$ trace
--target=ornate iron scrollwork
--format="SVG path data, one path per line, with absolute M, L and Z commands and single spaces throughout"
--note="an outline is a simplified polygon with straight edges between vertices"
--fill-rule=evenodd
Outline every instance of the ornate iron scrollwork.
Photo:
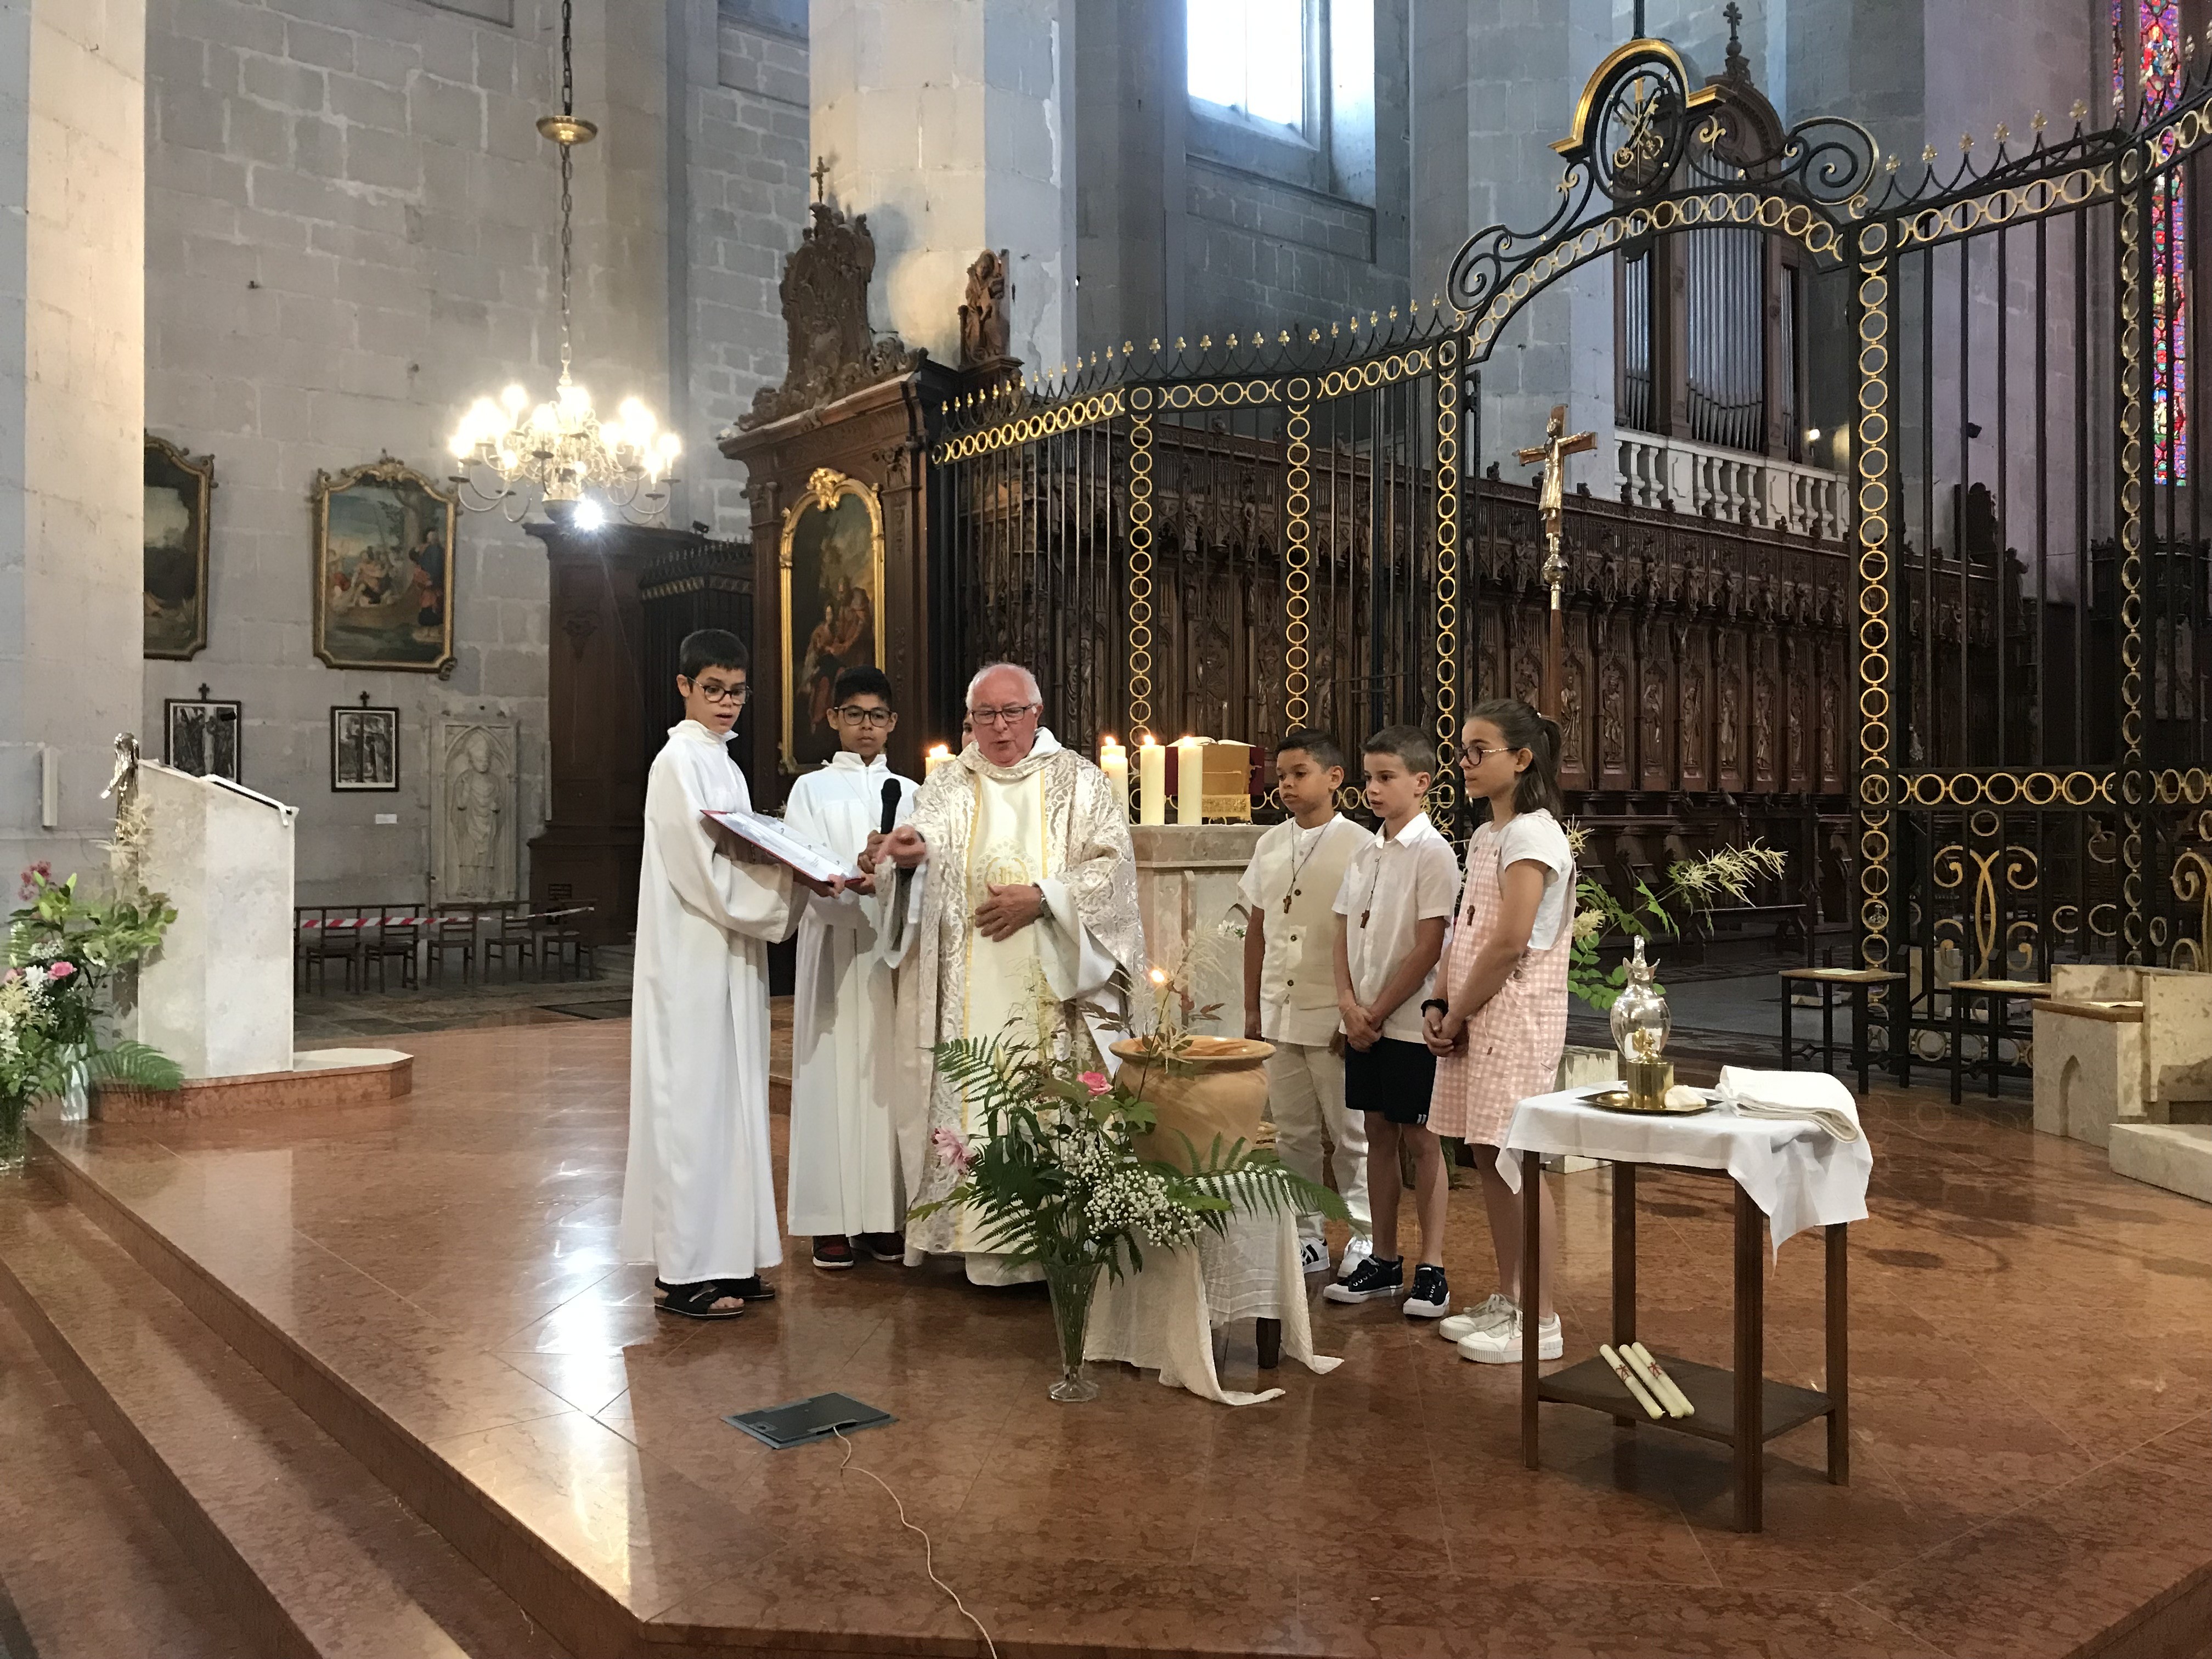
M 1741 76 L 1722 76 L 1692 89 L 1681 59 L 1668 42 L 1647 38 L 1620 46 L 1592 72 L 1577 106 L 1573 131 L 1553 146 L 1564 160 L 1559 208 L 1540 228 L 1523 234 L 1500 223 L 1480 231 L 1461 248 L 1450 268 L 1446 297 L 1462 311 L 1479 315 L 1478 348 L 1485 348 L 1512 312 L 1558 274 L 1629 240 L 1669 228 L 1726 222 L 1781 231 L 1820 256 L 1840 258 L 1844 223 L 1879 172 L 1880 149 L 1866 129 L 1838 118 L 1820 118 L 1784 131 L 1768 102 Z

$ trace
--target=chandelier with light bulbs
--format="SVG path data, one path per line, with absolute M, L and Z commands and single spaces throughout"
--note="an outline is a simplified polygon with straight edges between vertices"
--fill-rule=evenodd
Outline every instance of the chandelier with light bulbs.
M 611 509 L 637 523 L 653 522 L 665 512 L 680 443 L 676 433 L 663 430 L 641 398 L 625 398 L 611 421 L 601 421 L 586 388 L 571 379 L 572 149 L 598 136 L 595 125 L 574 115 L 570 0 L 562 0 L 561 32 L 562 112 L 539 118 L 537 129 L 558 147 L 560 173 L 560 374 L 553 398 L 534 404 L 522 385 L 510 385 L 499 398 L 480 397 L 466 410 L 449 443 L 460 470 L 453 477 L 463 507 L 477 513 L 498 509 L 511 522 L 519 522 L 538 500 L 562 509 L 576 529 L 592 530 L 605 523 Z

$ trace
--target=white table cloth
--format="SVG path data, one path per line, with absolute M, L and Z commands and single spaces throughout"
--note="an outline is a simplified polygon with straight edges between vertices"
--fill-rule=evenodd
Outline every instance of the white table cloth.
M 1769 1218 L 1771 1249 L 1807 1228 L 1863 1220 L 1873 1158 L 1863 1130 L 1856 1141 L 1840 1141 L 1812 1122 L 1736 1117 L 1725 1103 L 1694 1116 L 1609 1112 L 1587 1103 L 1588 1096 L 1607 1085 L 1597 1085 L 1529 1097 L 1517 1105 L 1498 1157 L 1499 1173 L 1518 1191 L 1521 1153 L 1567 1154 L 1605 1160 L 1726 1170 Z
M 1272 1318 L 1282 1322 L 1282 1353 L 1324 1375 L 1342 1361 L 1314 1353 L 1295 1218 L 1289 1214 L 1249 1213 L 1233 1216 L 1223 1234 L 1202 1233 L 1193 1244 L 1170 1250 L 1146 1246 L 1144 1268 L 1117 1281 L 1101 1274 L 1085 1336 L 1086 1358 L 1158 1370 L 1159 1382 L 1232 1407 L 1261 1403 L 1285 1393 L 1279 1387 L 1250 1394 L 1222 1388 L 1214 1365 L 1212 1329 L 1241 1318 Z

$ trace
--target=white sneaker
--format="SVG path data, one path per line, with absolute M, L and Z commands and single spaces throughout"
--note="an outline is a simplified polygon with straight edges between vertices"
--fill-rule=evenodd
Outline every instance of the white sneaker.
M 1438 1333 L 1445 1340 L 1456 1344 L 1474 1333 L 1514 1319 L 1517 1312 L 1515 1304 L 1501 1292 L 1494 1292 L 1484 1304 L 1444 1319 L 1439 1323 Z
M 1328 1251 L 1324 1243 L 1316 1239 L 1303 1240 L 1300 1248 L 1300 1265 L 1302 1273 L 1308 1275 L 1327 1272 L 1330 1265 Z
M 1456 1344 L 1460 1357 L 1471 1362 L 1494 1364 L 1517 1364 L 1522 1360 L 1522 1320 L 1517 1310 L 1510 1320 L 1471 1334 Z M 1559 1359 L 1563 1356 L 1563 1329 L 1557 1314 L 1540 1322 L 1538 1334 L 1540 1360 Z
M 1357 1270 L 1359 1264 L 1372 1255 L 1372 1240 L 1366 1236 L 1354 1235 L 1349 1241 L 1338 1265 L 1336 1277 L 1340 1281 L 1348 1280 Z

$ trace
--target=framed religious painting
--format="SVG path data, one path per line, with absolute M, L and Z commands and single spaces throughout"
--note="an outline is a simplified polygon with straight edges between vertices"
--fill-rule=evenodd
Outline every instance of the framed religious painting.
M 168 698 L 164 701 L 165 761 L 171 768 L 198 776 L 217 776 L 240 782 L 240 736 L 243 708 L 238 701 L 211 699 L 204 684 L 195 699 Z
M 210 504 L 214 481 L 213 456 L 192 457 L 177 446 L 149 433 L 146 435 L 144 453 L 143 606 L 143 655 L 149 659 L 183 660 L 191 659 L 207 644 Z
M 852 666 L 883 666 L 885 653 L 884 611 L 884 537 L 879 498 L 870 486 L 824 467 L 811 473 L 805 495 L 784 516 L 779 557 L 783 673 L 781 766 L 787 775 L 808 770 L 836 754 L 840 740 L 828 717 L 837 674 Z
M 398 731 L 399 714 L 398 708 L 369 706 L 365 699 L 360 706 L 334 706 L 330 709 L 331 788 L 335 792 L 396 792 L 399 787 Z
M 318 471 L 311 495 L 313 526 L 313 651 L 332 668 L 442 672 L 453 662 L 454 541 L 458 502 L 428 477 L 387 455 L 379 461 L 331 474 Z

